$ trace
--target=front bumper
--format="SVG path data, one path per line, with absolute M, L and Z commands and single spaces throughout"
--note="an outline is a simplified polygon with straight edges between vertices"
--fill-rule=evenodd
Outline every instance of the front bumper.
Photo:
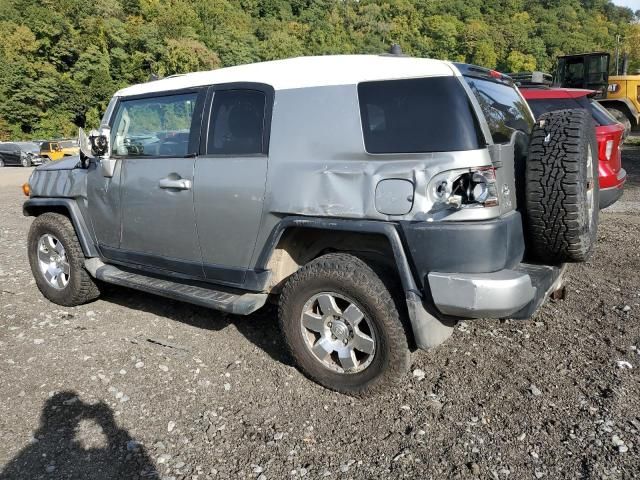
M 491 273 L 454 273 L 432 272 L 428 274 L 428 282 L 434 305 L 441 314 L 459 318 L 529 318 L 552 292 L 560 288 L 564 266 L 550 266 L 520 263 L 515 269 L 506 269 Z

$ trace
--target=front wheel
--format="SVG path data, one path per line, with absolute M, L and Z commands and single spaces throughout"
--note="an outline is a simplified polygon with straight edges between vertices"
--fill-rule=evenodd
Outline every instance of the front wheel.
M 399 381 L 408 369 L 410 360 L 409 342 L 404 320 L 405 310 L 397 297 L 390 293 L 395 290 L 392 276 L 352 255 L 339 253 L 333 253 L 322 256 L 306 265 L 289 278 L 283 290 L 280 301 L 279 318 L 284 337 L 291 354 L 302 371 L 313 380 L 329 389 L 352 395 L 361 396 L 380 391 Z
M 96 284 L 84 268 L 84 256 L 73 226 L 68 217 L 56 213 L 48 212 L 37 217 L 32 223 L 28 236 L 28 252 L 30 265 L 36 284 L 43 295 L 49 300 L 59 305 L 68 306 L 75 306 L 86 303 L 99 297 L 99 291 Z
M 25 156 L 23 156 L 21 160 L 21 163 L 23 167 L 27 168 L 31 166 L 31 160 L 29 157 Z

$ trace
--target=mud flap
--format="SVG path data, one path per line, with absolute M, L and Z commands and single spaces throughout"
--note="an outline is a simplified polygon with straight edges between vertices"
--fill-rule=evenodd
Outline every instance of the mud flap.
M 407 307 L 416 345 L 419 349 L 426 350 L 436 347 L 441 344 L 451 336 L 456 322 L 455 320 L 441 320 L 427 311 L 424 305 L 421 297 L 414 292 L 406 292 Z

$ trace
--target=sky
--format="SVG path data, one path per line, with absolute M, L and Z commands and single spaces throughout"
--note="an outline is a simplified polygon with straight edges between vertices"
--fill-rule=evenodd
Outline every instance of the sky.
M 614 4 L 621 6 L 625 6 L 631 8 L 633 11 L 640 10 L 640 0 L 612 0 Z

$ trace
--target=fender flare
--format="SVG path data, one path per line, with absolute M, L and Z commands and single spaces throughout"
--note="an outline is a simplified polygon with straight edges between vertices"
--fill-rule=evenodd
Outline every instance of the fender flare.
M 417 286 L 399 234 L 395 224 L 370 220 L 351 220 L 310 217 L 290 216 L 282 219 L 271 232 L 257 260 L 255 269 L 260 270 L 266 269 L 269 261 L 280 239 L 286 230 L 294 227 L 362 233 L 368 233 L 386 236 L 390 244 L 403 288 L 406 295 L 410 292 L 422 297 L 420 290 Z
M 436 311 L 428 288 L 422 293 L 416 284 L 398 229 L 398 224 L 369 220 L 355 220 L 302 217 L 284 217 L 272 231 L 257 261 L 256 269 L 265 269 L 271 256 L 284 232 L 289 228 L 295 227 L 375 234 L 382 235 L 389 241 L 405 296 L 409 319 L 415 345 L 421 349 L 429 349 L 435 347 L 451 336 L 456 320 L 447 318 Z
M 84 219 L 75 199 L 69 198 L 36 198 L 27 199 L 23 205 L 23 215 L 28 216 L 37 216 L 43 213 L 64 209 L 67 213 L 72 222 L 85 257 L 89 258 L 100 256 L 92 237 L 89 229 Z

